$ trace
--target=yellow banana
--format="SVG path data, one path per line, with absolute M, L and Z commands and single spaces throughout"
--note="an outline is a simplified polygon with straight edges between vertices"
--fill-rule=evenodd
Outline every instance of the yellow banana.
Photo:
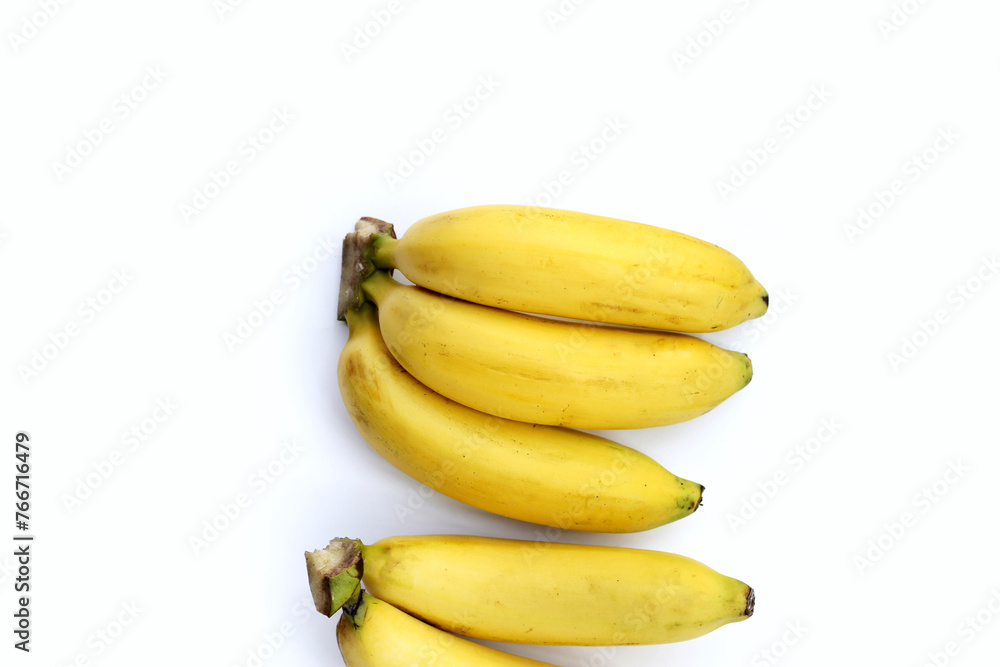
M 376 236 L 370 257 L 379 268 L 400 270 L 411 282 L 435 291 L 482 304 L 514 310 L 625 325 L 688 332 L 709 332 L 725 329 L 766 313 L 769 295 L 740 259 L 718 246 L 678 232 L 639 223 L 569 211 L 516 205 L 492 205 L 464 208 L 427 217 L 412 224 L 398 240 L 387 234 Z
M 538 542 L 471 536 L 436 535 L 386 538 L 368 546 L 351 539 L 333 539 L 327 548 L 305 554 L 310 583 L 317 609 L 328 616 L 356 594 L 362 580 L 369 593 L 441 629 L 475 638 L 519 643 L 599 646 L 677 642 L 698 637 L 728 623 L 743 620 L 753 614 L 754 594 L 750 587 L 689 558 L 662 552 L 629 548 Z
M 524 422 L 592 429 L 629 429 L 677 423 L 703 414 L 746 385 L 753 374 L 748 356 L 720 348 L 704 340 L 684 334 L 575 323 L 521 314 L 446 297 L 421 288 L 399 284 L 382 271 L 376 271 L 361 283 L 361 290 L 378 305 L 381 332 L 389 350 L 410 374 L 436 392 L 479 411 Z
M 337 366 L 340 389 L 348 413 L 361 434 L 383 458 L 418 481 L 446 495 L 475 507 L 516 519 L 567 529 L 607 532 L 630 532 L 648 529 L 685 517 L 699 507 L 703 486 L 674 476 L 645 454 L 595 435 L 554 426 L 540 426 L 494 417 L 449 400 L 418 382 L 399 365 L 381 339 L 375 307 L 367 303 L 346 313 L 350 334 Z
M 402 667 L 422 665 L 438 667 L 543 667 L 550 664 L 510 654 L 457 637 L 424 623 L 387 603 L 359 590 L 359 596 L 352 604 L 346 605 L 337 626 L 338 644 L 347 667 Z

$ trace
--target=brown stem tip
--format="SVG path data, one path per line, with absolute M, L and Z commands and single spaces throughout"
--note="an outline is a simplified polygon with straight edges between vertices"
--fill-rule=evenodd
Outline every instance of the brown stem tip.
M 396 238 L 393 226 L 389 223 L 370 217 L 363 217 L 355 224 L 355 231 L 348 233 L 345 237 L 342 248 L 341 284 L 338 305 L 338 319 L 344 321 L 347 310 L 358 307 L 365 300 L 360 287 L 360 283 L 376 269 L 370 258 L 372 239 L 377 235 L 386 235 Z
M 305 552 L 305 556 L 309 585 L 317 611 L 327 616 L 331 615 L 348 602 L 360 586 L 363 571 L 362 544 L 359 540 L 344 538 L 337 538 L 330 541 L 327 547 L 310 552 Z

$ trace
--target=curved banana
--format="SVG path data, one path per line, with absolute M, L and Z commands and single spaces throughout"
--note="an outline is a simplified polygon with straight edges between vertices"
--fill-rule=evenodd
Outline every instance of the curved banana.
M 350 417 L 361 434 L 383 458 L 419 482 L 468 505 L 516 519 L 567 529 L 607 532 L 631 532 L 649 529 L 685 517 L 699 507 L 703 486 L 674 476 L 645 454 L 595 435 L 554 426 L 539 426 L 494 417 L 449 400 L 418 382 L 399 365 L 381 340 L 375 307 L 369 302 L 347 313 L 349 336 L 338 363 L 340 391 Z
M 398 240 L 387 234 L 376 237 L 371 258 L 379 268 L 400 270 L 410 281 L 435 291 L 482 304 L 514 310 L 625 325 L 688 332 L 709 332 L 725 329 L 765 314 L 769 295 L 740 259 L 722 248 L 690 236 L 654 226 L 570 211 L 515 205 L 492 205 L 465 208 L 430 216 L 412 224 Z
M 359 590 L 359 597 L 350 605 L 346 605 L 337 626 L 337 641 L 347 667 L 400 667 L 410 665 L 433 665 L 437 667 L 541 667 L 549 664 L 514 655 L 475 643 L 440 630 L 417 619 L 379 599 Z
M 670 643 L 699 637 L 725 624 L 746 619 L 753 613 L 754 589 L 689 558 L 662 552 L 627 548 L 525 541 L 472 536 L 434 535 L 385 538 L 369 546 L 351 539 L 334 539 L 326 548 L 305 554 L 316 609 L 329 616 L 358 590 L 361 580 L 371 594 L 441 629 L 475 638 L 519 643 L 598 646 Z
M 436 392 L 479 411 L 524 422 L 591 429 L 631 429 L 669 424 L 689 420 L 708 411 L 750 382 L 752 371 L 749 358 L 741 353 L 725 350 L 697 337 L 677 333 L 626 329 L 561 321 L 516 313 L 446 297 L 418 287 L 399 284 L 382 271 L 376 271 L 361 283 L 361 288 L 378 306 L 381 332 L 389 350 L 410 374 Z

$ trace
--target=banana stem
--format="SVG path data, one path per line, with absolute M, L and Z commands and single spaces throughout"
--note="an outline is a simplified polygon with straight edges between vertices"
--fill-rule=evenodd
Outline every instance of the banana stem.
M 355 226 L 355 231 L 346 235 L 342 247 L 342 257 L 341 280 L 338 308 L 338 320 L 345 320 L 347 311 L 352 308 L 356 308 L 365 300 L 359 286 L 376 268 L 371 258 L 375 251 L 374 246 L 379 239 L 395 240 L 395 233 L 392 225 L 378 219 L 365 217 L 360 219 Z
M 395 251 L 399 241 L 393 236 L 380 233 L 372 235 L 370 258 L 376 268 L 391 271 L 395 266 Z
M 359 585 L 348 600 L 342 607 L 343 612 L 349 619 L 354 627 L 360 629 L 364 619 L 364 610 L 366 602 L 366 593 Z
M 383 271 L 374 271 L 359 285 L 364 295 L 371 299 L 377 305 L 394 289 L 400 286 L 389 274 Z
M 378 328 L 377 311 L 374 304 L 368 301 L 365 301 L 355 308 L 349 308 L 345 314 L 345 318 L 349 329 L 349 336 L 352 336 L 370 328 Z
M 325 548 L 305 553 L 307 571 L 310 588 L 317 611 L 327 616 L 331 616 L 344 605 L 356 604 L 359 599 L 361 580 L 363 573 L 362 544 L 360 540 L 345 538 L 335 538 Z

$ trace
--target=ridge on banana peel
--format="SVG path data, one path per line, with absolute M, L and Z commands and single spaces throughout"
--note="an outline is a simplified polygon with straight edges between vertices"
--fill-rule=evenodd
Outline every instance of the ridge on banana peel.
M 469 207 L 432 215 L 413 223 L 398 240 L 391 224 L 365 217 L 358 222 L 357 256 L 377 269 L 398 269 L 410 281 L 431 290 L 473 302 L 506 309 L 621 325 L 695 333 L 717 332 L 765 314 L 769 295 L 741 260 L 728 251 L 697 238 L 671 230 L 635 222 L 565 210 L 519 205 L 489 205 Z
M 325 548 L 306 553 L 307 573 L 317 611 L 329 617 L 356 595 L 362 583 L 370 594 L 440 629 L 478 639 L 535 644 L 597 646 L 669 643 L 692 639 L 753 615 L 754 589 L 689 558 L 663 552 L 620 547 L 569 544 L 455 535 L 429 535 L 385 538 L 369 546 L 356 539 L 336 538 Z
M 632 429 L 679 423 L 708 412 L 750 382 L 753 370 L 746 354 L 720 348 L 701 338 L 674 332 L 631 329 L 557 320 L 503 310 L 443 296 L 423 288 L 398 283 L 382 271 L 376 271 L 360 283 L 360 292 L 378 306 L 380 330 L 387 347 L 407 372 L 434 391 L 464 405 L 492 415 L 530 423 L 588 429 Z
M 516 519 L 566 529 L 619 533 L 646 530 L 686 517 L 699 507 L 704 487 L 673 475 L 647 455 L 597 435 L 554 426 L 541 426 L 494 417 L 447 399 L 418 382 L 398 364 L 381 339 L 375 306 L 368 302 L 346 313 L 350 333 L 337 365 L 341 396 L 354 425 L 373 449 L 399 470 L 436 491 L 477 508 Z
M 450 634 L 423 622 L 358 588 L 356 597 L 343 607 L 344 611 L 337 625 L 337 641 L 346 665 L 350 667 L 399 667 L 403 665 L 417 665 L 419 660 L 440 667 L 554 667 L 550 664 L 500 651 Z

